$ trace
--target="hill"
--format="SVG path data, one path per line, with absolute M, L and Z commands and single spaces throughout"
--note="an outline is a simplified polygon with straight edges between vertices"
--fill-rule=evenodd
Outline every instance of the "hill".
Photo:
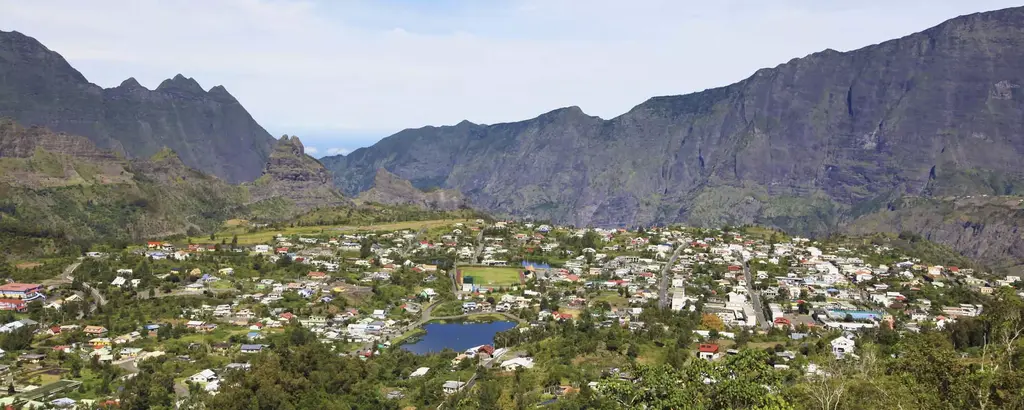
M 298 213 L 319 207 L 329 207 L 350 204 L 334 187 L 332 176 L 320 162 L 306 154 L 302 143 L 298 137 L 285 135 L 277 141 L 260 177 L 252 183 L 245 185 L 250 194 L 248 203 L 254 215 L 264 220 L 281 220 L 294 216 Z
M 65 237 L 73 241 L 110 240 L 132 240 L 215 230 L 223 220 L 236 211 L 246 196 L 244 190 L 185 166 L 174 152 L 166 149 L 147 159 L 126 159 L 114 153 L 99 149 L 86 138 L 56 133 L 40 127 L 26 128 L 10 120 L 1 120 L 0 125 L 0 229 L 8 232 L 47 237 Z
M 455 210 L 469 207 L 468 200 L 459 192 L 454 190 L 436 189 L 425 191 L 416 188 L 407 180 L 400 178 L 381 167 L 376 174 L 373 185 L 370 189 L 359 194 L 357 200 L 366 203 L 375 203 L 393 205 L 412 205 L 428 209 L 441 210 Z

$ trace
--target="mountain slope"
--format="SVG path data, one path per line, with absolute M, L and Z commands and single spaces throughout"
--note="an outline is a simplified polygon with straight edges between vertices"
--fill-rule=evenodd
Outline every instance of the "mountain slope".
M 223 87 L 217 86 L 205 92 L 194 79 L 178 75 L 161 83 L 155 90 L 147 90 L 131 77 L 115 88 L 105 89 L 89 82 L 62 57 L 32 38 L 17 32 L 0 32 L 0 116 L 12 118 L 24 125 L 42 125 L 54 130 L 87 137 L 100 147 L 123 153 L 131 157 L 150 157 L 166 146 L 177 152 L 186 165 L 220 177 L 230 182 L 252 181 L 257 178 L 272 149 L 273 139 Z
M 845 53 L 828 50 L 760 71 L 740 83 L 687 95 L 652 98 L 617 118 L 606 120 L 586 115 L 577 107 L 556 110 L 527 121 L 492 125 L 469 124 L 405 130 L 347 156 L 322 159 L 344 192 L 351 195 L 370 188 L 377 168 L 384 168 L 420 188 L 439 187 L 456 189 L 468 196 L 475 206 L 494 213 L 547 219 L 579 225 L 632 225 L 680 221 L 703 225 L 762 223 L 801 233 L 825 233 L 837 230 L 842 222 L 884 208 L 888 202 L 907 195 L 1015 194 L 1024 189 L 1024 169 L 1018 165 L 1024 146 L 1024 7 L 958 17 L 923 32 Z
M 433 210 L 456 210 L 470 207 L 463 195 L 457 191 L 441 189 L 435 189 L 428 191 L 423 191 L 412 186 L 410 182 L 400 178 L 381 167 L 375 175 L 373 187 L 359 194 L 356 200 L 366 203 L 374 203 L 390 205 L 410 205 Z
M 148 159 L 126 159 L 111 152 L 98 149 L 87 138 L 55 133 L 40 127 L 25 128 L 9 120 L 0 120 L 0 231 L 51 237 L 65 237 L 76 241 L 105 240 L 127 240 L 212 231 L 237 210 L 246 197 L 245 190 L 189 168 L 170 150 L 164 150 Z
M 1003 196 L 971 196 L 950 197 L 906 197 L 890 203 L 885 210 L 863 216 L 852 221 L 844 229 L 852 234 L 870 234 L 880 232 L 897 233 L 914 232 L 931 241 L 947 244 L 968 256 L 988 266 L 1011 272 L 1024 272 L 1024 238 L 1021 234 L 1021 229 L 1024 225 L 1024 198 Z

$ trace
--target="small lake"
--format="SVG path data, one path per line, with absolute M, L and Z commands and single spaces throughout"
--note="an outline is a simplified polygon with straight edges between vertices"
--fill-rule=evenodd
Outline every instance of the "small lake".
M 493 344 L 495 333 L 515 328 L 516 323 L 509 321 L 498 321 L 483 323 L 429 323 L 424 326 L 426 334 L 420 337 L 415 343 L 402 345 L 402 349 L 418 354 L 424 354 L 438 352 L 448 348 L 460 353 L 472 347 L 488 344 Z

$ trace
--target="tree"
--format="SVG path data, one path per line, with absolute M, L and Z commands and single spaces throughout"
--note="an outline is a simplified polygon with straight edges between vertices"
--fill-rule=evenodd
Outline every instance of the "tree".
M 215 232 L 211 232 L 209 236 L 209 239 L 212 241 L 216 239 L 216 235 Z
M 725 327 L 724 323 L 720 317 L 716 315 L 712 314 L 703 314 L 701 318 L 701 326 L 706 329 L 713 330 L 722 331 Z

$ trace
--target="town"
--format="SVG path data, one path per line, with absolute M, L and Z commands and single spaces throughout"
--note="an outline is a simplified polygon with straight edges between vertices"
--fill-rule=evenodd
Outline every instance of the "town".
M 321 345 L 329 355 L 391 366 L 375 387 L 379 400 L 397 408 L 465 407 L 467 403 L 491 409 L 513 393 L 500 390 L 485 403 L 479 402 L 498 380 L 513 378 L 528 387 L 515 393 L 515 404 L 553 406 L 585 390 L 601 397 L 615 383 L 636 383 L 636 365 L 693 366 L 696 359 L 720 366 L 753 351 L 764 356 L 763 364 L 777 381 L 829 376 L 838 362 L 860 360 L 864 344 L 877 345 L 885 335 L 940 331 L 985 314 L 985 302 L 1004 294 L 1021 297 L 1020 277 L 993 275 L 950 253 L 932 252 L 936 260 L 924 259 L 903 245 L 921 243 L 918 238 L 895 237 L 808 239 L 754 226 L 706 229 L 677 226 L 624 229 L 578 228 L 531 222 L 467 219 L 408 223 L 403 227 L 290 234 L 288 228 L 251 225 L 240 235 L 145 242 L 122 249 L 98 247 L 52 270 L 56 275 L 32 283 L 17 281 L 18 269 L 0 289 L 2 374 L 7 391 L 0 404 L 66 408 L 117 405 L 153 372 L 164 374 L 174 389 L 149 404 L 165 401 L 179 407 L 198 400 L 217 402 L 223 390 L 240 389 L 239 382 L 266 364 L 262 358 L 301 342 Z M 604 335 L 592 343 L 574 344 L 568 331 Z M 980 354 L 976 350 L 962 349 L 963 357 Z

